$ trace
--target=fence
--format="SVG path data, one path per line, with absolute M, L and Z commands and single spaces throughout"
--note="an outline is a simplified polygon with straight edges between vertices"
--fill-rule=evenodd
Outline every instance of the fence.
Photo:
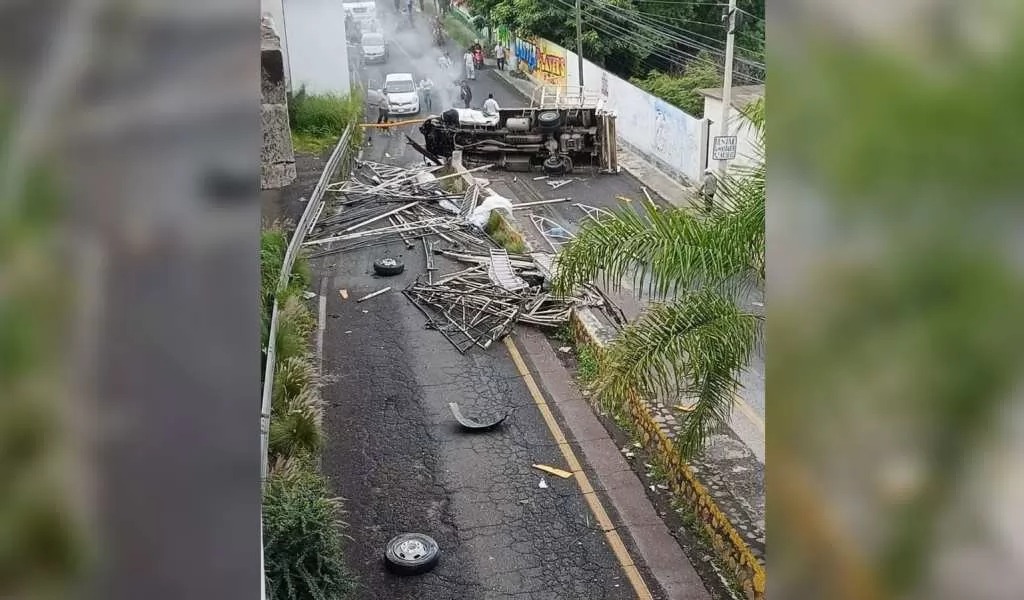
M 353 125 L 349 125 L 343 133 L 328 160 L 318 182 L 289 242 L 282 266 L 277 286 L 278 293 L 287 287 L 297 254 L 306 236 L 319 218 L 324 206 L 323 196 L 327 186 L 347 154 Z M 267 348 L 267 353 L 262 392 L 260 425 L 261 441 L 261 487 L 265 485 L 268 473 L 270 418 L 276 360 L 276 343 L 279 315 L 279 306 L 276 297 L 272 309 Z M 261 571 L 264 575 L 261 584 L 261 599 L 266 599 L 262 522 L 260 536 L 260 549 Z

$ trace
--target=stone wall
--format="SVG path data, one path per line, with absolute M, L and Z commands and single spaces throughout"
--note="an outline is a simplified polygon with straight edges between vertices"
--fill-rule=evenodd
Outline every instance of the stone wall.
M 290 184 L 296 177 L 295 161 L 290 132 L 283 56 L 280 40 L 272 20 L 264 16 L 261 26 L 261 84 L 262 100 L 261 111 L 263 142 L 261 153 L 261 189 L 277 189 Z

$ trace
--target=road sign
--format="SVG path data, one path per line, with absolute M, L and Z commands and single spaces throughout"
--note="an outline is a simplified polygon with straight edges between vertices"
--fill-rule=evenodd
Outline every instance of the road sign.
M 713 139 L 713 160 L 732 160 L 736 158 L 737 146 L 737 136 L 715 136 Z

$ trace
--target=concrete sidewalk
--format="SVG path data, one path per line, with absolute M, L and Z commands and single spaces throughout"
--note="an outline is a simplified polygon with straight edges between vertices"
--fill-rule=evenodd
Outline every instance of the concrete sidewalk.
M 724 511 L 756 556 L 763 561 L 765 549 L 765 507 L 764 484 L 765 441 L 764 422 L 764 349 L 758 349 L 740 378 L 742 387 L 732 414 L 729 430 L 713 436 L 705 453 L 700 457 L 691 461 L 691 465 L 718 505 Z M 673 207 L 688 207 L 694 191 L 642 160 L 627 149 L 620 148 L 620 163 L 625 171 Z M 630 321 L 637 318 L 648 303 L 629 290 L 608 294 Z M 678 413 L 670 407 L 652 405 L 651 409 L 669 437 L 676 436 L 681 428 Z M 489 73 L 527 98 L 533 97 L 534 84 L 489 67 L 480 74 Z M 547 249 L 546 242 L 528 226 L 530 210 L 517 214 L 524 235 L 534 248 Z M 764 294 L 759 292 L 744 300 L 748 311 L 763 313 Z M 514 194 L 508 184 L 492 180 L 500 186 L 499 192 L 513 198 Z

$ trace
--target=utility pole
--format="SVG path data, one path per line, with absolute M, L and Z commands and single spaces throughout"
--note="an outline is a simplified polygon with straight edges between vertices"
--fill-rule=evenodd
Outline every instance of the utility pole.
M 576 51 L 578 59 L 578 79 L 580 91 L 580 96 L 581 104 L 583 97 L 584 75 L 584 59 L 582 53 L 582 32 L 581 9 L 581 0 L 576 0 L 575 4 L 576 12 Z
M 728 136 L 728 124 L 731 105 L 735 32 L 736 0 L 729 0 L 728 9 L 722 20 L 726 22 L 727 34 L 722 101 L 723 105 L 719 130 L 722 137 Z M 717 162 L 719 173 L 724 174 L 727 168 L 728 159 L 722 159 Z

